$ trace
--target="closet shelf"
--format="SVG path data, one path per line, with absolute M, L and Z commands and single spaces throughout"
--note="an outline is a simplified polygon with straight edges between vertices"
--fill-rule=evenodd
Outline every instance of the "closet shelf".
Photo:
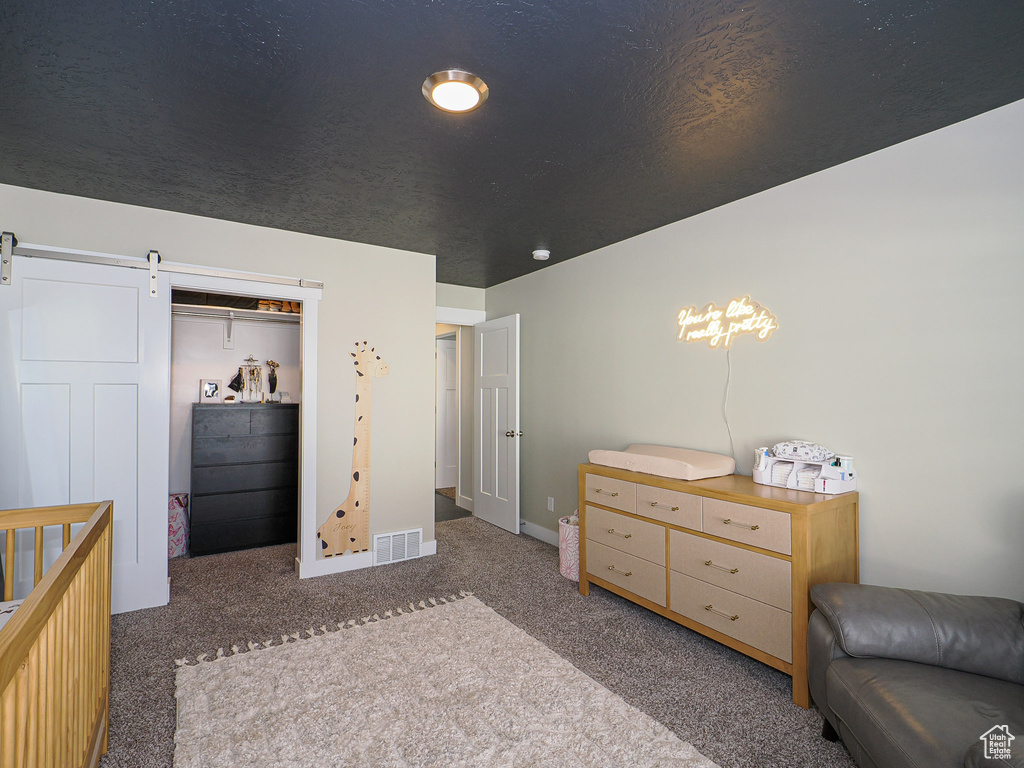
M 296 324 L 301 322 L 301 314 L 297 313 L 278 312 L 266 310 L 257 310 L 188 304 L 172 303 L 171 307 L 172 315 L 192 317 L 203 317 L 223 319 Z

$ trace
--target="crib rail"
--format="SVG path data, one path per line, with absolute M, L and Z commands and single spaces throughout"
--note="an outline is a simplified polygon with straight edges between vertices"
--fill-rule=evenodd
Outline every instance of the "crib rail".
M 109 672 L 112 522 L 112 503 L 0 511 L 0 530 L 7 530 L 8 575 L 13 573 L 13 531 L 22 528 L 35 528 L 35 587 L 0 633 L 0 768 L 79 768 L 96 765 L 106 749 L 109 712 Z M 52 525 L 63 525 L 65 549 L 44 575 L 42 571 L 42 528 Z M 86 522 L 74 539 L 70 539 L 70 525 Z

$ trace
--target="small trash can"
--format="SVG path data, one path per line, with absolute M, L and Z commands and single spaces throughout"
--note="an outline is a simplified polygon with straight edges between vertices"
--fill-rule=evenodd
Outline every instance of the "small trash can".
M 564 577 L 577 582 L 579 581 L 579 524 L 570 523 L 570 517 L 562 517 L 559 521 L 559 546 L 560 572 Z M 575 513 L 572 519 L 579 520 Z

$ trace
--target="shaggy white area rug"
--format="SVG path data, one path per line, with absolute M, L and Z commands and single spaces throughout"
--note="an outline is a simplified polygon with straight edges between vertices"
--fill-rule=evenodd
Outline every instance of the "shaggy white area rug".
M 373 767 L 552 766 L 717 768 L 658 722 L 631 706 L 472 596 L 386 612 L 384 616 L 349 622 L 332 631 L 313 631 L 285 637 L 275 645 L 250 643 L 248 650 L 233 648 L 234 654 L 179 662 L 176 684 L 177 710 L 174 768 L 369 766 Z

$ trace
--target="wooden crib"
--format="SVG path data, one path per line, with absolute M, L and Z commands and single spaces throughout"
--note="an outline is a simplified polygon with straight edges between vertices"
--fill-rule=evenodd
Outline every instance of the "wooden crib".
M 6 531 L 6 575 L 4 600 L 12 600 L 16 529 L 34 529 L 34 588 L 0 632 L 0 768 L 93 768 L 105 752 L 108 738 L 112 537 L 112 502 L 0 511 L 0 530 Z M 43 529 L 48 526 L 63 526 L 63 552 L 43 574 Z M 70 525 L 85 522 L 73 539 Z

